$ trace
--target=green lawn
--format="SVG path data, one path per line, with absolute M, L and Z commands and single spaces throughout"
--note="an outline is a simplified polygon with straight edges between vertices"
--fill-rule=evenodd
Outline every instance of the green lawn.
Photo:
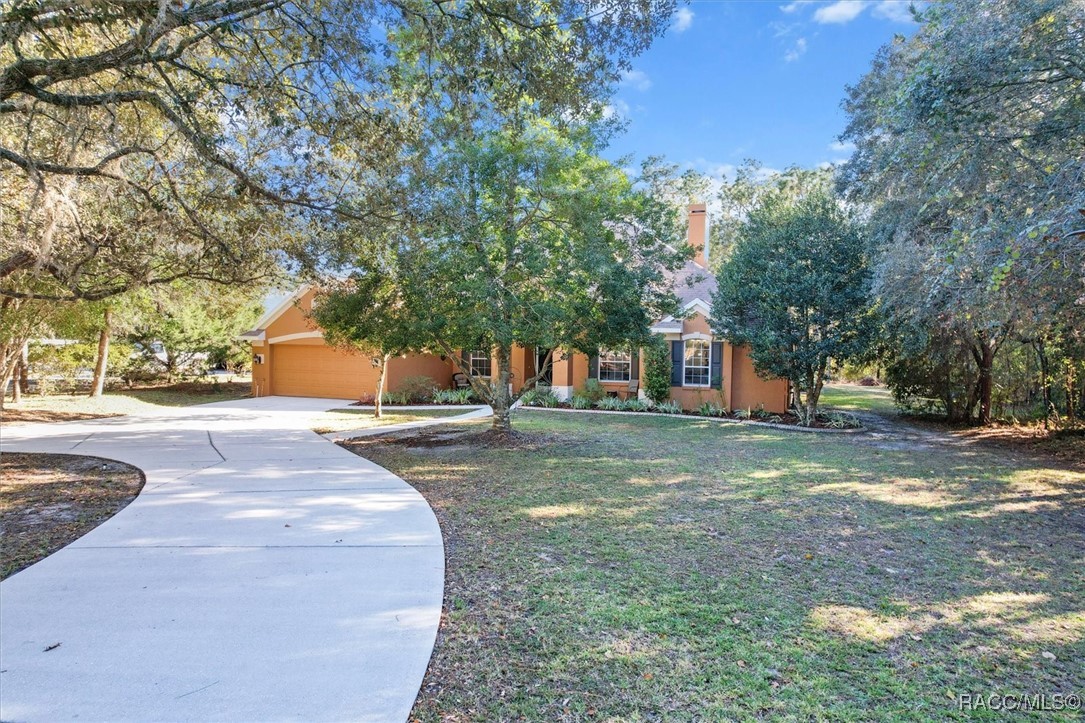
M 252 386 L 247 382 L 232 382 L 194 381 L 128 390 L 110 391 L 97 398 L 88 397 L 86 393 L 42 395 L 32 394 L 24 395 L 19 405 L 7 401 L 0 416 L 3 422 L 54 422 L 152 412 L 157 407 L 175 407 L 233 400 L 250 396 Z
M 451 407 L 443 409 L 384 409 L 380 419 L 374 418 L 372 408 L 346 408 L 329 410 L 313 420 L 314 431 L 323 434 L 345 431 L 349 431 L 387 425 L 461 415 L 471 410 L 465 407 Z
M 483 425 L 443 427 L 348 445 L 407 479 L 424 494 L 440 519 L 447 549 L 446 616 L 414 714 L 421 720 L 891 720 L 1000 719 L 996 713 L 958 713 L 957 693 L 1080 693 L 1085 674 L 1085 474 L 1008 461 L 996 452 L 947 448 L 911 449 L 853 436 L 799 434 L 694 420 L 532 412 L 515 416 L 515 427 L 527 437 L 509 448 L 454 438 L 453 428 L 469 435 Z M 1044 720 L 1068 719 L 1066 712 L 1047 715 Z
M 863 412 L 874 412 L 882 414 L 896 414 L 897 410 L 892 395 L 886 387 L 866 387 L 850 384 L 839 383 L 824 386 L 819 403 L 822 407 Z

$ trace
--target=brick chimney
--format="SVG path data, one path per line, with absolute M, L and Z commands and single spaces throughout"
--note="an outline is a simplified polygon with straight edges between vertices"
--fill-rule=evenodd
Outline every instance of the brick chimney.
M 707 261 L 709 250 L 707 240 L 707 217 L 705 204 L 690 204 L 688 208 L 689 215 L 688 222 L 688 242 L 695 250 L 694 262 L 703 267 L 707 268 Z

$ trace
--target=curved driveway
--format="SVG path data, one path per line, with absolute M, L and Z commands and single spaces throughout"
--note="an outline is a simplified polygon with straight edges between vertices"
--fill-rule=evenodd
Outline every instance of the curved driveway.
M 308 431 L 313 414 L 342 404 L 327 400 L 270 397 L 81 423 L 3 427 L 0 449 L 92 455 L 129 462 L 146 472 L 146 484 L 138 498 L 113 518 L 59 552 L 0 583 L 0 720 L 13 721 L 78 719 L 84 721 L 139 721 L 406 720 L 415 699 L 435 640 L 443 597 L 443 546 L 439 526 L 425 500 L 400 478 Z

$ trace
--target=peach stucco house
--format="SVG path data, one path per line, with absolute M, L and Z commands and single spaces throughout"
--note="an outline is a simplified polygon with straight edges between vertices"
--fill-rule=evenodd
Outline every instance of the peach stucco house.
M 707 401 L 729 409 L 760 408 L 779 414 L 787 409 L 789 390 L 787 380 L 759 378 L 745 348 L 714 337 L 710 325 L 711 299 L 717 281 L 707 268 L 707 218 L 704 204 L 690 205 L 688 241 L 696 250 L 694 259 L 673 275 L 674 289 L 685 311 L 679 318 L 659 319 L 651 328 L 669 343 L 672 358 L 671 397 L 689 410 Z M 312 307 L 314 291 L 304 286 L 267 312 L 255 329 L 241 336 L 252 344 L 254 358 L 252 383 L 254 396 L 276 395 L 339 398 L 359 398 L 373 395 L 377 374 L 369 355 L 338 350 L 325 343 L 322 334 L 306 316 Z M 554 353 L 550 373 L 543 376 L 558 397 L 567 400 L 591 378 L 596 378 L 609 393 L 624 396 L 639 388 L 641 353 L 602 350 L 598 356 Z M 386 389 L 395 392 L 406 377 L 429 376 L 438 387 L 450 387 L 456 364 L 443 355 L 423 354 L 398 357 L 389 362 Z M 513 386 L 515 392 L 524 381 L 533 377 L 547 350 L 517 347 L 512 354 Z M 489 353 L 465 351 L 462 356 L 477 376 L 489 376 L 496 366 Z

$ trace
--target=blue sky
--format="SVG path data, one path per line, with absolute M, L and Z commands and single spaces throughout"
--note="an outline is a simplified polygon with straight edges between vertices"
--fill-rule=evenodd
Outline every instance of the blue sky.
M 847 85 L 856 82 L 867 70 L 876 50 L 898 34 L 909 35 L 918 27 L 910 21 L 907 0 L 771 1 L 695 1 L 680 8 L 669 31 L 633 63 L 633 71 L 624 78 L 612 103 L 614 111 L 628 120 L 628 131 L 613 140 L 605 155 L 614 159 L 632 153 L 638 161 L 651 153 L 717 177 L 728 173 L 746 158 L 756 158 L 769 168 L 782 169 L 790 165 L 809 167 L 845 159 L 849 151 L 835 142 L 847 122 L 840 106 Z

